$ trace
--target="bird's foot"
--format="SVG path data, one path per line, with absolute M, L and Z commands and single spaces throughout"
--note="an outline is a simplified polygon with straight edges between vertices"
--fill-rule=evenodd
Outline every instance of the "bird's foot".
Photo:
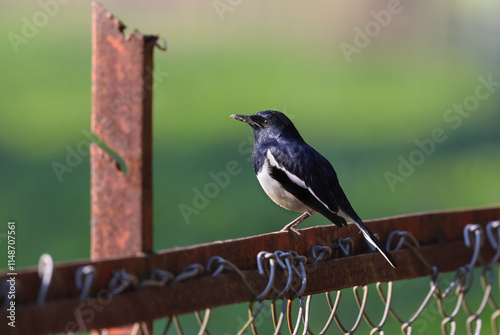
M 300 243 L 301 239 L 301 235 L 295 228 L 295 227 L 310 216 L 312 215 L 312 211 L 307 211 L 302 214 L 296 219 L 286 225 L 281 231 L 287 231 L 293 236 L 298 239 L 297 243 Z
M 300 243 L 301 241 L 301 234 L 293 227 L 289 227 L 285 226 L 281 231 L 288 231 L 291 235 L 297 239 L 297 243 Z

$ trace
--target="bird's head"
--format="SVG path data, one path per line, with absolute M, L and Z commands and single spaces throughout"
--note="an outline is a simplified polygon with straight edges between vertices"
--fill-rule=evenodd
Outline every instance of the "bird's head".
M 246 115 L 236 114 L 231 115 L 232 118 L 246 123 L 250 125 L 254 132 L 256 140 L 259 140 L 265 138 L 272 138 L 285 137 L 302 140 L 300 135 L 294 125 L 286 115 L 278 111 L 272 110 L 265 110 L 249 116 Z

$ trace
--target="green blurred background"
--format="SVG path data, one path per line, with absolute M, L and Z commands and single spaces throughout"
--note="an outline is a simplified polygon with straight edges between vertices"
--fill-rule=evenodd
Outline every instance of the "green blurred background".
M 500 86 L 492 88 L 492 92 L 468 113 L 449 111 L 456 104 L 471 103 L 481 78 L 500 82 L 499 3 L 493 0 L 471 1 L 400 1 L 397 14 L 383 17 L 382 25 L 375 20 L 393 1 L 207 1 L 203 2 L 104 0 L 103 5 L 128 25 L 127 34 L 137 27 L 143 33 L 158 33 L 168 41 L 168 52 L 155 51 L 156 86 L 154 93 L 154 245 L 156 250 L 277 231 L 297 215 L 278 208 L 261 190 L 250 164 L 251 129 L 229 118 L 232 113 L 251 114 L 264 109 L 277 109 L 289 115 L 307 141 L 331 161 L 350 200 L 361 217 L 367 219 L 424 211 L 499 205 L 500 201 L 500 134 Z M 0 213 L 4 223 L 0 235 L 5 233 L 7 220 L 17 220 L 17 266 L 35 266 L 41 253 L 49 252 L 57 262 L 88 258 L 90 239 L 89 156 L 82 153 L 80 162 L 58 177 L 53 163 L 67 165 L 67 153 L 87 146 L 91 104 L 91 9 L 89 1 L 23 1 L 3 0 L 0 6 L 0 101 L 1 111 L 0 134 Z M 229 161 L 236 161 L 241 170 L 200 211 L 186 218 L 179 209 L 182 204 L 193 207 L 194 193 L 213 181 L 210 173 L 224 172 Z M 416 154 L 417 143 L 430 138 L 437 127 L 447 136 L 430 154 Z M 412 161 L 415 169 L 392 184 L 387 181 L 387 171 L 397 174 L 401 159 Z M 215 316 L 214 325 L 217 333 L 234 333 L 235 325 L 219 324 Z M 329 223 L 318 214 L 305 222 L 303 227 Z M 416 297 L 425 293 L 429 284 L 424 280 L 413 286 Z M 246 317 L 243 306 L 231 306 L 223 312 Z M 357 51 L 346 58 L 341 46 L 357 44 Z M 355 36 L 369 28 L 367 37 Z M 439 321 L 434 320 L 432 329 L 439 330 Z M 407 315 L 417 307 L 407 307 Z M 27 22 L 35 25 L 30 31 Z M 46 3 L 58 4 L 47 8 Z

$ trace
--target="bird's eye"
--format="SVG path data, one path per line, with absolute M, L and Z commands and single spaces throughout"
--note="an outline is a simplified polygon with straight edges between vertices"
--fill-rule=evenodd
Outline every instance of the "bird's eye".
M 266 119 L 266 120 L 263 121 L 263 123 L 264 127 L 268 127 L 270 125 L 270 121 Z

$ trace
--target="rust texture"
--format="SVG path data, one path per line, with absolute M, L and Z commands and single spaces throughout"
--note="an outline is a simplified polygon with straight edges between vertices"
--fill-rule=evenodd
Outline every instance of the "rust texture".
M 354 255 L 350 257 L 336 257 L 332 260 L 314 264 L 310 258 L 306 266 L 307 278 L 306 295 L 372 283 L 415 278 L 429 275 L 429 270 L 410 248 L 392 253 L 399 266 L 395 271 L 378 253 L 369 252 L 356 227 L 338 228 L 332 225 L 302 229 L 302 241 L 299 245 L 288 233 L 273 233 L 239 239 L 165 250 L 154 254 L 87 262 L 76 262 L 56 265 L 45 305 L 39 308 L 35 303 L 40 281 L 36 270 L 29 270 L 18 273 L 19 293 L 16 297 L 17 316 L 21 320 L 31 320 L 8 331 L 13 334 L 39 334 L 64 331 L 68 323 L 75 320 L 75 311 L 83 305 L 78 299 L 79 293 L 74 284 L 74 278 L 77 267 L 91 263 L 98 269 L 98 275 L 89 296 L 94 299 L 107 290 L 113 271 L 123 269 L 134 275 L 140 280 L 147 279 L 154 268 L 168 270 L 177 275 L 188 265 L 198 263 L 205 265 L 209 258 L 216 255 L 232 261 L 242 270 L 257 292 L 262 291 L 267 281 L 256 272 L 256 256 L 259 251 L 295 250 L 300 254 L 311 257 L 311 247 L 315 245 L 333 245 L 338 237 L 351 237 L 354 241 Z M 103 328 L 123 325 L 131 322 L 144 321 L 175 314 L 187 313 L 202 309 L 253 300 L 253 296 L 239 277 L 232 273 L 225 272 L 214 278 L 206 273 L 192 279 L 160 288 L 153 288 L 130 290 L 112 298 L 86 324 L 88 328 Z M 367 225 L 385 241 L 389 233 L 395 230 L 407 231 L 413 234 L 421 244 L 419 251 L 429 264 L 435 265 L 440 272 L 454 271 L 471 261 L 472 250 L 464 245 L 463 228 L 471 222 L 485 226 L 487 222 L 500 219 L 500 207 L 479 209 L 417 214 L 367 221 Z M 487 243 L 481 248 L 481 255 L 484 260 L 492 259 L 494 251 Z M 7 326 L 0 323 L 0 333 Z M 0 274 L 0 281 L 7 277 Z M 91 306 L 90 302 L 83 306 Z
M 136 31 L 127 36 L 123 35 L 124 25 L 107 11 L 99 3 L 93 2 L 93 12 L 92 35 L 92 107 L 91 130 L 101 141 L 124 160 L 127 172 L 104 150 L 96 142 L 91 145 L 91 260 L 106 258 L 135 255 L 140 252 L 152 252 L 152 90 L 153 50 L 157 37 L 143 35 Z
M 104 144 L 124 161 L 125 166 L 120 165 L 112 156 L 97 143 L 91 144 L 91 260 L 129 256 L 152 252 L 152 117 L 153 49 L 157 40 L 157 36 L 146 36 L 136 31 L 127 36 L 123 34 L 125 26 L 98 3 L 94 2 L 92 6 L 92 105 L 91 130 Z M 130 334 L 131 326 L 107 329 L 109 334 Z M 151 330 L 152 323 L 145 325 Z

